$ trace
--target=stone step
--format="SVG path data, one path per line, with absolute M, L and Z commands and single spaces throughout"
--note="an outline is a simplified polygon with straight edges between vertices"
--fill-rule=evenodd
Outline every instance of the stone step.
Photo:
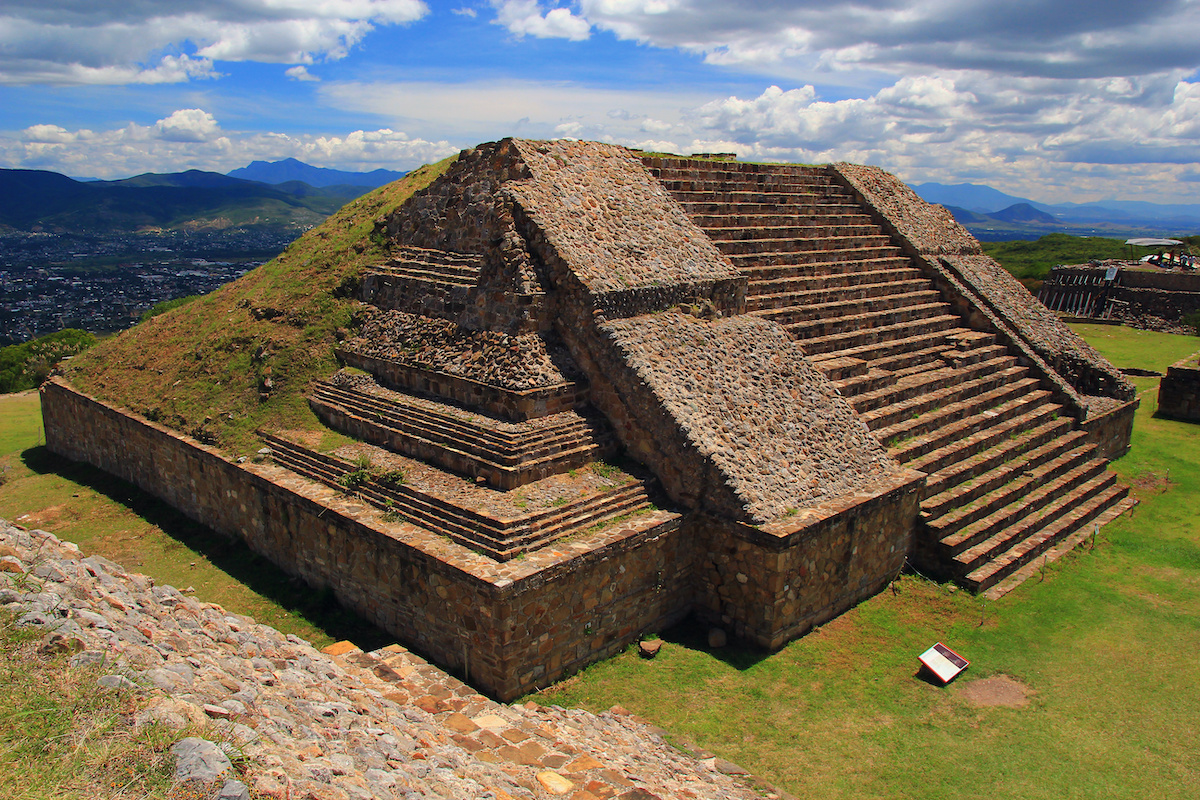
M 855 204 L 838 202 L 789 207 L 786 214 L 772 207 L 756 213 L 746 213 L 746 209 L 740 209 L 738 213 L 729 213 L 730 209 L 719 204 L 690 204 L 684 209 L 689 211 L 695 224 L 705 230 L 754 229 L 780 227 L 810 227 L 816 229 L 868 226 L 878 229 L 872 219 Z M 706 211 L 694 210 L 697 205 L 710 205 L 711 209 Z
M 788 326 L 809 322 L 833 319 L 897 309 L 924 306 L 941 301 L 938 291 L 927 289 L 918 289 L 914 291 L 904 291 L 907 286 L 892 284 L 877 284 L 874 292 L 861 296 L 852 296 L 859 292 L 825 291 L 810 295 L 811 302 L 801 302 L 787 307 L 753 311 L 752 314 Z
M 836 245 L 825 249 L 794 249 L 782 251 L 733 253 L 723 252 L 733 265 L 753 276 L 757 276 L 756 270 L 766 267 L 783 267 L 815 264 L 836 265 L 840 266 L 848 262 L 861 262 L 877 268 L 880 262 L 890 265 L 894 263 L 890 259 L 900 259 L 907 262 L 903 257 L 900 248 L 892 246 L 851 246 L 841 247 Z M 864 271 L 861 267 L 855 271 Z
M 841 252 L 847 250 L 871 250 L 891 247 L 891 241 L 887 236 L 878 233 L 869 235 L 837 236 L 839 235 L 778 238 L 751 238 L 720 240 L 714 242 L 723 254 L 730 256 L 777 253 Z
M 1087 436 L 1085 432 L 1068 430 L 1066 433 L 1049 438 L 1039 445 L 1022 450 L 997 463 L 978 461 L 988 468 L 975 473 L 970 479 L 961 480 L 922 500 L 921 513 L 923 519 L 936 520 L 952 512 L 955 508 L 969 503 L 1034 468 L 1067 452 L 1087 445 Z M 962 467 L 965 462 L 959 462 L 954 469 Z
M 895 308 L 857 313 L 839 317 L 808 320 L 785 325 L 788 331 L 805 345 L 812 341 L 824 341 L 835 335 L 866 335 L 872 332 L 886 329 L 890 332 L 896 325 L 917 324 L 950 316 L 953 321 L 959 321 L 958 317 L 945 314 L 951 306 L 943 302 L 928 302 Z
M 937 316 L 912 320 L 861 330 L 855 330 L 829 335 L 806 338 L 801 344 L 806 353 L 813 357 L 822 355 L 855 357 L 870 361 L 879 353 L 894 353 L 905 352 L 905 348 L 919 349 L 918 345 L 941 338 L 944 342 L 963 320 L 956 315 L 945 314 Z
M 918 269 L 907 268 L 888 269 L 833 273 L 822 275 L 801 275 L 777 278 L 763 278 L 751 280 L 747 287 L 747 304 L 758 303 L 759 308 L 788 304 L 787 299 L 796 296 L 841 290 L 852 291 L 860 287 L 891 284 L 909 285 L 914 287 L 929 284 Z
M 1043 404 L 1017 415 L 981 429 L 976 432 L 925 453 L 906 462 L 909 467 L 927 473 L 938 473 L 968 459 L 972 456 L 991 449 L 1007 440 L 1016 438 L 1026 431 L 1037 428 L 1043 423 L 1056 421 L 1061 408 L 1053 404 Z M 1071 426 L 1067 420 L 1067 430 Z
M 969 529 L 1004 508 L 1019 500 L 1040 486 L 1048 484 L 1086 464 L 1097 461 L 1094 457 L 1095 446 L 1086 445 L 1067 449 L 1037 464 L 1027 463 L 1023 471 L 1011 474 L 1006 482 L 978 495 L 940 517 L 935 518 L 922 514 L 929 531 L 954 556 L 991 534 L 986 533 L 971 541 Z M 1091 477 L 1090 471 L 1081 481 Z
M 946 367 L 926 370 L 900 378 L 891 386 L 861 395 L 853 399 L 852 405 L 871 430 L 891 426 L 903 419 L 912 419 L 955 402 L 984 393 L 1007 382 L 1020 380 L 1025 374 L 1025 368 L 1014 365 L 1016 360 L 1008 355 L 991 362 L 986 362 L 961 369 Z
M 513 464 L 524 458 L 546 455 L 564 443 L 581 444 L 589 437 L 603 431 L 604 427 L 599 417 L 585 417 L 574 411 L 561 412 L 524 423 L 516 423 L 431 400 L 381 389 L 374 393 L 342 388 L 328 383 L 319 383 L 313 394 L 326 402 L 341 404 L 380 422 L 386 422 L 437 442 L 463 445 L 482 454 Z M 503 455 L 514 450 L 517 454 L 510 458 Z
M 787 289 L 771 294 L 759 294 L 755 292 L 761 284 L 748 285 L 747 298 L 747 310 L 752 313 L 794 307 L 804 308 L 833 302 L 859 300 L 905 294 L 925 290 L 930 286 L 929 282 L 921 278 L 904 278 L 908 271 L 895 270 L 893 275 L 888 272 L 860 273 L 854 275 L 875 276 L 875 281 L 861 281 L 849 284 L 836 279 L 844 276 L 827 276 L 805 279 L 806 283 L 801 284 L 798 279 Z M 784 281 L 773 281 L 774 284 L 789 285 Z
M 855 224 L 837 225 L 805 223 L 771 226 L 747 226 L 717 227 L 707 226 L 703 229 L 714 242 L 751 241 L 755 242 L 764 241 L 823 240 L 834 238 L 868 238 L 888 240 L 877 225 L 867 220 Z
M 961 367 L 987 360 L 993 359 L 1007 353 L 1007 349 L 1003 345 L 989 344 L 984 346 L 972 349 L 951 349 L 943 352 L 942 357 L 948 364 L 957 367 Z
M 923 498 L 930 499 L 986 474 L 994 469 L 1060 437 L 1065 437 L 1072 432 L 1072 423 L 1068 418 L 1039 415 L 1036 408 L 1030 418 L 1010 420 L 1003 423 L 1006 436 L 987 447 L 972 447 L 979 442 L 970 442 L 965 445 L 970 451 L 965 459 L 962 453 L 957 453 L 940 469 L 928 473 Z M 1028 424 L 1032 419 L 1042 420 L 1032 425 Z
M 741 217 L 770 215 L 787 219 L 810 218 L 819 213 L 863 213 L 848 197 L 815 197 L 793 196 L 793 202 L 786 204 L 770 202 L 723 202 L 710 199 L 706 200 L 696 200 L 680 203 L 686 212 L 696 220 L 714 216 Z
M 401 485 L 386 487 L 374 481 L 352 487 L 355 496 L 387 512 L 394 513 L 411 522 L 499 560 L 507 560 L 561 538 L 587 531 L 610 520 L 651 506 L 646 483 L 633 482 L 566 503 L 560 507 L 531 512 L 512 519 L 497 519 L 454 505 L 414 488 Z M 338 479 L 353 471 L 353 464 L 308 449 L 267 434 L 263 434 L 277 463 L 299 474 L 332 487 L 341 488 Z
M 614 453 L 617 449 L 615 438 L 602 420 L 566 412 L 539 420 L 523 433 L 512 432 L 518 425 L 448 407 L 443 410 L 428 407 L 437 405 L 432 401 L 400 402 L 320 384 L 310 398 L 310 406 L 325 423 L 342 432 L 375 445 L 472 477 L 485 479 L 490 485 L 503 489 L 511 489 L 556 474 L 563 473 Z
M 767 205 L 777 209 L 823 201 L 829 199 L 844 202 L 851 197 L 847 190 L 831 184 L 814 183 L 793 191 L 785 187 L 766 186 L 729 186 L 700 191 L 688 190 L 670 190 L 673 197 L 686 207 L 694 203 L 710 204 L 715 203 L 736 208 L 745 205 Z
M 968 574 L 1066 514 L 1093 496 L 1116 484 L 1115 475 L 1107 471 L 1103 460 L 1095 459 L 1082 464 L 1041 486 L 1026 485 L 1027 492 L 1020 498 L 943 540 L 943 545 L 955 553 L 953 560 L 960 575 Z M 964 544 L 956 547 L 950 540 Z
M 895 373 L 872 367 L 863 373 L 841 379 L 835 381 L 835 385 L 842 396 L 848 398 L 853 398 L 859 395 L 894 385 L 897 379 Z
M 830 380 L 835 382 L 867 374 L 869 370 L 868 362 L 854 358 L 831 358 L 818 363 L 814 361 L 814 365 Z
M 977 593 L 985 591 L 1019 570 L 1056 544 L 1089 525 L 1125 500 L 1129 492 L 1129 488 L 1116 483 L 1108 485 L 1072 508 L 1069 513 L 1062 515 L 1036 532 L 1023 538 L 1001 552 L 993 553 L 990 558 L 961 578 L 961 583 L 969 590 Z
M 761 264 L 748 267 L 742 270 L 747 276 L 751 285 L 767 281 L 807 278 L 811 279 L 885 271 L 898 271 L 911 267 L 911 262 L 907 257 L 889 256 L 877 258 L 868 258 L 846 261 L 822 261 L 812 260 L 802 263 Z
M 456 270 L 421 269 L 413 267 L 384 265 L 368 268 L 363 277 L 376 280 L 399 279 L 441 286 L 475 287 L 478 283 L 480 273 L 465 275 Z
M 1008 382 L 996 388 L 945 405 L 915 417 L 909 417 L 873 430 L 875 434 L 898 459 L 911 460 L 942 445 L 941 439 L 948 436 L 968 435 L 975 432 L 974 425 L 985 425 L 1004 420 L 1047 400 L 1049 392 L 1038 389 L 1039 381 L 1035 378 L 1028 377 L 1021 380 Z
M 811 176 L 779 177 L 773 180 L 763 181 L 743 178 L 739 180 L 724 180 L 702 179 L 680 176 L 667 177 L 659 175 L 659 181 L 673 196 L 692 198 L 697 197 L 754 194 L 768 192 L 788 195 L 801 194 L 814 194 L 835 188 L 827 178 L 823 180 Z

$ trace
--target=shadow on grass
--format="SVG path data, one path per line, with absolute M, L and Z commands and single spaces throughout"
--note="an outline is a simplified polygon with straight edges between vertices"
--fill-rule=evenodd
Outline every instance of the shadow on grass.
M 269 600 L 296 614 L 335 640 L 349 639 L 368 652 L 395 642 L 396 638 L 342 607 L 330 589 L 315 589 L 284 572 L 267 559 L 253 552 L 242 540 L 228 537 L 190 519 L 171 506 L 131 484 L 97 468 L 58 456 L 42 445 L 22 451 L 21 459 L 28 468 L 38 474 L 52 474 L 86 487 L 125 507 L 187 548 L 203 556 L 228 576 Z
M 737 670 L 749 669 L 772 655 L 767 651 L 743 642 L 732 641 L 724 647 L 711 649 L 708 645 L 708 632 L 713 626 L 698 619 L 694 615 L 690 615 L 681 622 L 663 631 L 659 636 L 663 641 L 689 650 L 707 652 L 714 658 Z

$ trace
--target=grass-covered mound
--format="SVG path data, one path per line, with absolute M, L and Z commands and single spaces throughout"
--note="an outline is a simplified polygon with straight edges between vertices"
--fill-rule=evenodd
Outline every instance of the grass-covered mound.
M 405 178 L 356 199 L 296 241 L 281 256 L 211 293 L 114 336 L 73 360 L 64 370 L 65 377 L 79 389 L 236 454 L 253 447 L 254 431 L 260 427 L 319 428 L 304 399 L 311 382 L 335 372 L 334 346 L 352 332 L 356 286 L 365 268 L 387 258 L 383 241 L 372 236 L 375 220 L 394 209 L 445 171 L 453 158 L 412 171 Z

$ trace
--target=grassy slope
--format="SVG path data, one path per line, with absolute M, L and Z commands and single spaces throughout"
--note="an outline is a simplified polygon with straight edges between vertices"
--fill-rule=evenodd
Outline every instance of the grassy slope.
M 1156 378 L 1136 379 L 1142 396 L 1132 452 L 1115 465 L 1142 502 L 1132 518 L 1123 518 L 1101 532 L 1096 548 L 1075 553 L 1001 601 L 990 603 L 912 576 L 774 655 L 735 649 L 707 652 L 702 632 L 684 627 L 666 633 L 667 643 L 655 661 L 640 660 L 632 651 L 594 667 L 540 696 L 539 701 L 601 709 L 619 703 L 685 739 L 735 761 L 804 798 L 986 796 L 1016 798 L 1188 798 L 1200 795 L 1200 661 L 1200 529 L 1200 426 L 1154 418 Z M 1200 346 L 1200 339 L 1095 326 L 1081 332 L 1117 365 L 1159 369 Z M 1030 706 L 1018 708 L 972 706 L 962 695 L 969 680 L 999 674 L 1013 676 L 1033 690 Z M 944 689 L 914 678 L 917 654 L 940 639 L 974 662 L 966 674 Z
M 232 452 L 244 452 L 253 447 L 253 431 L 262 424 L 310 427 L 317 425 L 303 398 L 312 381 L 336 370 L 332 349 L 351 324 L 354 302 L 347 290 L 360 276 L 364 267 L 386 256 L 370 236 L 374 222 L 445 171 L 451 159 L 413 171 L 403 179 L 357 199 L 291 245 L 284 254 L 218 290 L 181 308 L 154 318 L 112 338 L 72 361 L 64 373 L 77 387 Z M 262 381 L 269 377 L 275 387 L 266 401 L 259 398 Z

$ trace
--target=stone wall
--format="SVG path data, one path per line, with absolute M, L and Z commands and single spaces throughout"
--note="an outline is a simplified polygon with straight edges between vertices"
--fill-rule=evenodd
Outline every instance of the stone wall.
M 1191 421 L 1200 421 L 1200 364 L 1194 355 L 1179 361 L 1169 367 L 1166 374 L 1160 381 L 1158 399 L 1158 411 L 1162 416 Z
M 1048 309 L 1085 318 L 1110 319 L 1138 328 L 1188 334 L 1194 333 L 1194 328 L 1183 323 L 1183 317 L 1200 311 L 1200 275 L 1193 272 L 1169 272 L 1153 268 L 1129 268 L 1130 262 L 1107 261 L 1094 264 L 1058 266 L 1053 269 L 1039 292 L 1039 299 Z M 1113 282 L 1105 280 L 1107 270 L 1111 265 L 1120 268 Z
M 140 417 L 81 394 L 58 378 L 42 386 L 42 402 L 48 446 L 54 453 L 99 467 L 138 486 L 222 535 L 242 538 L 254 550 L 315 588 L 329 587 L 345 606 L 501 699 L 510 699 L 621 649 L 643 632 L 660 629 L 680 619 L 690 607 L 694 590 L 692 544 L 676 514 L 658 511 L 502 565 L 409 524 L 387 522 L 372 508 L 269 464 L 235 463 L 211 448 Z
M 513 390 L 446 373 L 425 370 L 406 364 L 371 357 L 350 350 L 340 349 L 336 352 L 339 359 L 347 365 L 370 372 L 388 387 L 448 400 L 514 421 L 524 421 L 578 408 L 586 402 L 587 385 L 573 382 L 522 390 Z
M 735 635 L 773 650 L 880 591 L 900 572 L 909 551 L 925 475 L 911 470 L 903 470 L 875 483 L 757 529 L 703 516 L 695 524 L 704 552 L 698 556 L 698 576 L 705 588 L 696 598 L 698 615 L 719 626 L 732 629 Z

